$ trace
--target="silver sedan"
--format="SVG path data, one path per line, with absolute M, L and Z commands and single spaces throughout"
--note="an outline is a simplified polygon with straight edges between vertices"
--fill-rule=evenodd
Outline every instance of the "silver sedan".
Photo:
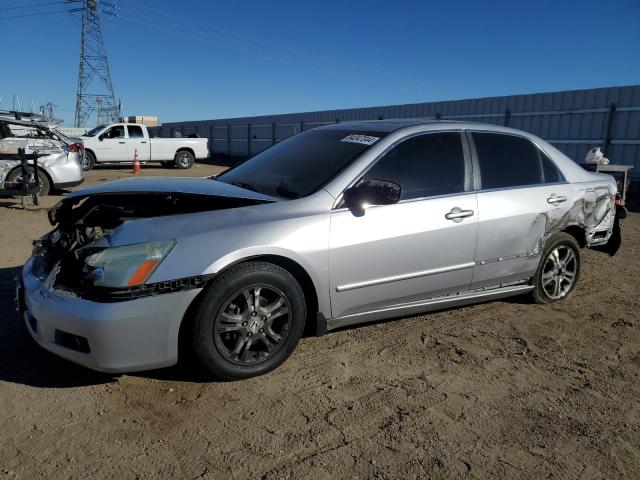
M 610 176 L 587 172 L 545 141 L 527 133 L 501 127 L 470 123 L 399 120 L 337 124 L 307 131 L 275 145 L 216 178 L 146 178 L 122 180 L 73 192 L 48 213 L 54 230 L 39 241 L 22 272 L 20 298 L 28 331 L 42 347 L 70 360 L 100 371 L 119 372 L 157 368 L 176 364 L 179 355 L 189 350 L 202 366 L 220 379 L 244 378 L 268 372 L 284 362 L 305 332 L 317 334 L 345 326 L 527 293 L 537 302 L 550 303 L 567 298 L 579 280 L 581 247 L 598 248 L 614 255 L 620 244 L 615 180 Z

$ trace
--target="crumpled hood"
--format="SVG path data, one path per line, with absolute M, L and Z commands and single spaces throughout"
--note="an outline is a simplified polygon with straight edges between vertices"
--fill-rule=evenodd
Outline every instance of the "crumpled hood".
M 52 225 L 59 224 L 72 228 L 72 226 L 97 227 L 111 229 L 129 219 L 148 218 L 227 209 L 276 202 L 276 198 L 208 178 L 191 178 L 144 177 L 125 179 L 93 186 L 72 192 L 48 212 L 49 220 Z
M 90 187 L 77 190 L 67 195 L 64 199 L 104 194 L 114 194 L 175 193 L 214 196 L 218 197 L 241 198 L 262 201 L 276 201 L 276 198 L 209 178 L 155 177 L 138 177 L 124 179 L 95 185 Z

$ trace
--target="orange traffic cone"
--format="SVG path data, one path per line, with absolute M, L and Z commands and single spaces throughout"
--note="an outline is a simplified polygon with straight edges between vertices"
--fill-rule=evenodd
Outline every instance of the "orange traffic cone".
M 133 172 L 135 174 L 137 174 L 141 173 L 141 167 L 140 162 L 138 158 L 137 149 L 135 149 L 134 152 Z

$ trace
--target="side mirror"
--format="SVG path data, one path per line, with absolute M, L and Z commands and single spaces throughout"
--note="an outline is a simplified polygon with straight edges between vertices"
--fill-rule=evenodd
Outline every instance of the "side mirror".
M 356 210 L 363 210 L 366 205 L 388 205 L 398 203 L 401 195 L 401 187 L 396 183 L 388 181 L 374 179 L 363 182 L 344 191 L 343 196 L 345 204 L 348 208 Z
M 101 134 L 98 138 L 98 140 L 102 142 L 104 139 L 104 134 Z

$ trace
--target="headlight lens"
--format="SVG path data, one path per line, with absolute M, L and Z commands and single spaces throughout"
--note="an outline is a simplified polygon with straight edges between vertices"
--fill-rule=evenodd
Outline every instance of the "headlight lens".
M 165 241 L 109 248 L 89 256 L 85 260 L 87 271 L 93 280 L 94 286 L 115 287 L 123 287 L 141 285 L 146 281 L 175 245 L 175 240 Z

